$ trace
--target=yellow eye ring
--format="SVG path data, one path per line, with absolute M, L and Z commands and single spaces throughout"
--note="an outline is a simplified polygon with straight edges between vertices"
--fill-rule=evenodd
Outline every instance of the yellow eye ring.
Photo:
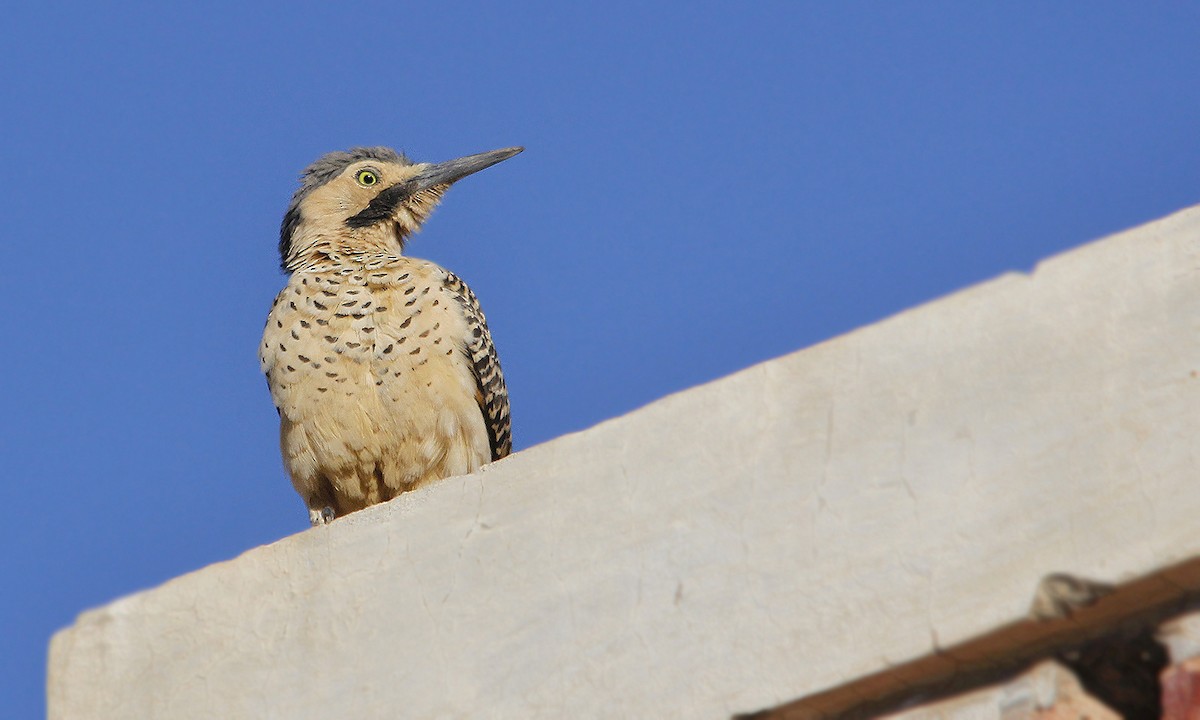
M 360 186 L 367 187 L 373 186 L 379 182 L 377 174 L 373 171 L 364 169 L 357 172 L 355 176 L 356 181 Z

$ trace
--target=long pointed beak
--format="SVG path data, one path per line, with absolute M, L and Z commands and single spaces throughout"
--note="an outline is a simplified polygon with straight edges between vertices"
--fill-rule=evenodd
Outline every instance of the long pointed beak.
M 514 156 L 523 151 L 524 147 L 510 147 L 451 160 L 431 165 L 412 178 L 410 182 L 414 183 L 414 190 L 422 190 L 441 185 L 449 185 L 462 178 L 482 170 Z

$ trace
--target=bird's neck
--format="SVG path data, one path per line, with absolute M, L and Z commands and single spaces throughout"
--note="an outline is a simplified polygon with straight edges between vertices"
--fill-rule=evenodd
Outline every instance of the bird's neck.
M 285 265 L 291 271 L 324 271 L 352 265 L 362 266 L 381 258 L 392 259 L 401 256 L 403 249 L 402 242 L 392 234 L 382 232 L 358 234 L 352 237 L 340 235 L 327 235 L 320 232 L 302 236 Z

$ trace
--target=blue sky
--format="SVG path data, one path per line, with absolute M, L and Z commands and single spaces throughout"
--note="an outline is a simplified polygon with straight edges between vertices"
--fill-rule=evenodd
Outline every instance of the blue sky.
M 823 340 L 1008 270 L 1028 270 L 1041 258 L 1200 201 L 1200 6 L 1194 3 L 884 2 L 775 3 L 414 4 L 213 3 L 116 9 L 101 4 L 23 3 L 8 9 L 0 32 L 3 247 L 7 249 L 2 438 L 8 507 L 0 534 L 1 704 L 12 718 L 42 714 L 46 642 L 81 611 L 307 528 L 307 512 L 280 467 L 275 413 L 257 366 L 256 347 L 271 299 L 283 282 L 275 254 L 279 222 L 300 170 L 323 152 L 359 144 L 392 144 L 419 160 L 440 160 L 519 143 L 528 151 L 457 185 L 408 252 L 441 263 L 469 281 L 484 304 L 510 385 L 517 450 L 637 408 L 665 395 Z

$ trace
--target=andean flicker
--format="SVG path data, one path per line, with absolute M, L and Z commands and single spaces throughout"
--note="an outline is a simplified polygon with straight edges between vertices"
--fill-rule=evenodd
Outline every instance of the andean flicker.
M 503 375 L 484 315 L 473 292 L 459 277 L 434 263 L 404 256 L 405 241 L 421 227 L 451 183 L 521 152 L 522 148 L 508 148 L 435 164 L 416 163 L 388 148 L 374 147 L 327 154 L 308 167 L 282 221 L 279 250 L 288 283 L 275 299 L 264 332 L 259 358 L 280 416 L 283 460 L 294 485 L 308 507 L 312 524 L 322 524 L 437 479 L 470 472 L 511 452 L 509 402 Z

